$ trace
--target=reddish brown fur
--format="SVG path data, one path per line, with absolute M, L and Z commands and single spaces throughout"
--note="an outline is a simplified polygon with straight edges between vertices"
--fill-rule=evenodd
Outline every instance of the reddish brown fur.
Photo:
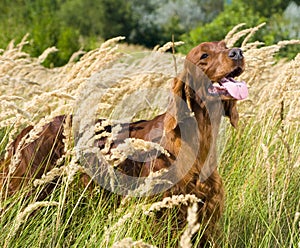
M 7 159 L 1 163 L 0 172 L 0 185 L 2 190 L 2 194 L 8 193 L 8 195 L 11 195 L 18 191 L 23 185 L 27 185 L 34 178 L 40 178 L 45 173 L 51 170 L 55 166 L 55 162 L 64 154 L 63 131 L 63 123 L 66 116 L 58 116 L 53 119 L 53 121 L 45 125 L 42 132 L 40 133 L 38 138 L 29 144 L 23 145 L 20 151 L 21 161 L 17 166 L 13 174 L 8 179 L 7 177 L 9 170 L 9 166 L 12 157 L 15 153 L 23 137 L 27 135 L 33 128 L 33 126 L 29 126 L 20 133 L 10 146 Z
M 211 81 L 218 81 L 238 67 L 244 70 L 244 59 L 234 60 L 228 54 L 230 49 L 226 48 L 225 43 L 221 42 L 209 42 L 203 43 L 194 48 L 188 53 L 184 70 L 180 76 L 174 80 L 173 91 L 175 97 L 169 107 L 167 112 L 148 121 L 142 121 L 128 124 L 129 132 L 126 136 L 160 143 L 172 156 L 161 155 L 151 162 L 135 162 L 129 159 L 126 160 L 118 166 L 119 170 L 128 175 L 135 176 L 148 176 L 151 170 L 157 171 L 163 168 L 170 168 L 177 158 L 174 174 L 175 185 L 165 192 L 165 196 L 176 194 L 194 194 L 205 202 L 199 204 L 198 219 L 207 226 L 204 231 L 202 244 L 211 238 L 215 231 L 215 225 L 220 217 L 223 209 L 224 199 L 223 185 L 216 166 L 216 138 L 222 114 L 228 116 L 233 126 L 237 127 L 238 117 L 235 100 L 220 100 L 208 95 L 206 91 L 207 87 L 211 82 L 201 75 L 201 69 Z M 63 154 L 62 127 L 65 118 L 61 116 L 45 126 L 43 131 L 38 139 L 22 148 L 21 155 L 22 160 L 9 182 L 8 187 L 8 193 L 11 194 L 19 190 L 22 183 L 26 183 L 28 177 L 39 178 L 45 172 L 50 170 L 57 159 Z M 2 185 L 7 180 L 8 166 L 11 157 L 14 153 L 22 137 L 28 133 L 32 127 L 27 127 L 16 139 L 10 149 L 8 159 L 2 165 Z M 190 168 L 186 169 L 186 162 L 197 142 L 199 143 L 199 149 L 195 155 L 194 161 Z M 192 134 L 195 138 L 184 140 L 179 125 L 184 122 L 189 125 L 188 135 Z M 189 110 L 194 114 L 195 119 L 184 113 L 187 109 L 178 98 L 189 106 Z M 121 130 L 118 138 L 111 147 L 114 147 L 125 138 Z M 100 139 L 95 144 L 102 149 L 106 139 Z M 185 149 L 184 155 L 179 159 L 180 148 Z M 181 212 L 186 218 L 186 208 L 182 207 Z M 207 58 L 199 59 L 205 53 L 209 54 Z M 40 163 L 51 153 L 46 163 Z

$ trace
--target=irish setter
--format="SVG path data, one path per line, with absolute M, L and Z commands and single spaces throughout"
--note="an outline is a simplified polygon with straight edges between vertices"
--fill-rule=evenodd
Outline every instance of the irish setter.
M 248 93 L 246 84 L 233 79 L 244 71 L 245 66 L 242 51 L 238 48 L 227 48 L 224 41 L 202 43 L 194 48 L 187 54 L 183 72 L 174 80 L 173 89 L 173 97 L 166 112 L 152 119 L 121 125 L 121 130 L 110 145 L 110 149 L 114 149 L 127 138 L 134 138 L 159 143 L 167 153 L 148 154 L 152 159 L 140 159 L 128 158 L 120 163 L 115 170 L 132 177 L 147 177 L 151 172 L 155 172 L 165 168 L 169 174 L 166 178 L 173 183 L 171 187 L 165 189 L 164 196 L 168 196 L 176 194 L 195 194 L 200 200 L 198 208 L 198 217 L 204 228 L 201 245 L 210 239 L 215 230 L 215 225 L 222 213 L 224 198 L 223 184 L 217 169 L 216 148 L 217 136 L 222 115 L 227 116 L 233 126 L 237 127 L 238 122 L 237 101 L 246 98 Z M 8 158 L 2 162 L 2 181 L 0 178 L 0 186 L 10 194 L 20 190 L 21 186 L 27 185 L 31 178 L 39 178 L 54 167 L 55 163 L 64 153 L 63 134 L 63 125 L 67 116 L 59 116 L 45 126 L 37 139 L 21 148 L 21 160 L 12 175 L 7 178 L 11 158 L 15 153 L 21 139 L 34 127 L 27 127 L 20 133 L 10 147 Z M 99 149 L 103 149 L 107 140 L 105 136 L 96 140 L 95 144 Z M 104 130 L 97 132 L 111 132 L 112 126 L 106 126 Z M 186 215 L 186 208 L 182 208 L 184 213 Z M 99 167 L 103 166 L 99 162 Z

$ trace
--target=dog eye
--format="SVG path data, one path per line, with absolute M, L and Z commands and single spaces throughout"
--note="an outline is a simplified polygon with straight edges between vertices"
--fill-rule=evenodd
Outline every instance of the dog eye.
M 205 53 L 201 55 L 200 59 L 204 59 L 208 57 L 209 55 Z

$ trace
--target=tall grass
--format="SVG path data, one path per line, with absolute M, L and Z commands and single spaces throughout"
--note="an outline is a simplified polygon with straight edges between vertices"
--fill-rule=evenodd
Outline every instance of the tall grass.
M 224 119 L 220 143 L 219 170 L 225 184 L 226 196 L 225 212 L 220 222 L 221 236 L 214 242 L 221 247 L 298 247 L 300 243 L 300 149 L 299 116 L 300 54 L 293 61 L 275 61 L 274 56 L 279 49 L 286 45 L 298 43 L 300 41 L 285 41 L 267 47 L 258 42 L 249 43 L 248 39 L 258 28 L 239 31 L 235 30 L 227 35 L 226 40 L 229 46 L 244 36 L 243 48 L 247 63 L 246 72 L 240 77 L 250 85 L 250 95 L 249 99 L 239 103 L 240 121 L 239 128 L 234 131 Z M 3 196 L 0 202 L 0 246 L 5 247 L 174 247 L 179 242 L 189 248 L 189 240 L 181 241 L 182 237 L 188 237 L 188 233 L 197 229 L 197 223 L 190 222 L 190 226 L 180 232 L 176 230 L 176 209 L 171 206 L 185 202 L 191 207 L 189 213 L 193 214 L 193 199 L 171 199 L 167 214 L 157 221 L 153 204 L 163 207 L 163 203 L 157 204 L 156 199 L 149 199 L 130 197 L 122 201 L 118 195 L 110 194 L 100 187 L 93 188 L 85 187 L 79 179 L 81 171 L 73 157 L 72 141 L 67 141 L 66 146 L 66 158 L 52 183 L 57 184 L 54 192 L 42 202 L 38 202 L 35 195 L 25 199 L 26 188 L 11 197 Z M 109 118 L 125 95 L 133 94 L 136 89 L 153 87 L 168 89 L 171 78 L 175 75 L 173 56 L 162 53 L 164 49 L 156 52 L 133 54 L 122 54 L 116 43 L 120 38 L 105 42 L 101 47 L 82 56 L 77 63 L 72 59 L 65 67 L 48 69 L 40 65 L 49 51 L 53 53 L 54 49 L 49 50 L 38 58 L 33 58 L 21 51 L 27 40 L 17 45 L 10 44 L 0 55 L 0 103 L 0 125 L 1 131 L 0 154 L 4 157 L 6 146 L 25 125 L 35 124 L 37 129 L 32 132 L 32 138 L 42 125 L 56 115 L 64 113 L 72 113 L 84 90 L 91 86 L 91 76 L 108 81 L 116 79 L 111 88 L 105 89 L 102 95 L 99 114 Z M 162 111 L 167 103 L 163 95 L 151 97 L 148 107 L 143 108 L 133 118 L 148 118 Z M 177 65 L 180 71 L 183 57 L 176 54 Z M 36 187 L 42 189 L 43 182 L 35 183 Z M 124 67 L 124 61 L 131 64 Z

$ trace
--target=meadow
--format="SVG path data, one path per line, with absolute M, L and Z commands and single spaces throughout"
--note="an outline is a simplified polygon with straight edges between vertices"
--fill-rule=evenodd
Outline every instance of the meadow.
M 291 60 L 276 58 L 277 52 L 284 47 L 300 44 L 300 40 L 286 40 L 267 47 L 261 42 L 251 41 L 251 37 L 263 24 L 246 30 L 241 23 L 224 37 L 228 47 L 233 47 L 239 40 L 246 59 L 246 70 L 239 78 L 248 83 L 250 95 L 248 99 L 239 102 L 240 121 L 237 130 L 231 127 L 228 121 L 224 118 L 220 132 L 219 153 L 219 170 L 224 182 L 226 193 L 225 211 L 219 225 L 220 233 L 211 247 L 300 247 L 300 134 L 299 130 L 300 92 L 300 54 Z M 12 41 L 5 49 L 0 50 L 0 157 L 5 158 L 7 148 L 17 134 L 27 125 L 36 125 L 25 143 L 35 138 L 42 126 L 59 114 L 79 113 L 89 117 L 89 111 L 94 110 L 99 117 L 126 119 L 148 119 L 164 111 L 168 102 L 166 95 L 173 77 L 182 69 L 184 55 L 165 52 L 182 44 L 181 42 L 169 43 L 162 47 L 157 47 L 152 51 L 136 50 L 119 42 L 124 38 L 119 37 L 106 41 L 97 49 L 87 52 L 79 51 L 72 56 L 67 64 L 61 67 L 46 68 L 42 64 L 49 54 L 57 51 L 55 47 L 48 48 L 36 59 L 23 51 L 24 46 L 29 46 L 26 35 L 18 45 Z M 193 197 L 174 196 L 167 203 L 128 195 L 119 205 L 119 197 L 114 194 L 108 195 L 99 185 L 92 190 L 82 185 L 79 179 L 84 168 L 78 163 L 71 128 L 65 128 L 65 147 L 66 155 L 58 163 L 58 167 L 47 174 L 40 180 L 33 181 L 27 186 L 42 190 L 44 184 L 54 181 L 59 181 L 53 193 L 42 201 L 37 201 L 36 196 L 25 198 L 27 188 L 10 197 L 6 193 L 6 184 L 1 187 L 0 212 L 0 247 L 174 247 L 178 240 L 182 247 L 191 247 L 190 237 L 198 225 L 193 222 Z M 189 223 L 183 232 L 175 232 L 176 212 L 173 207 L 179 204 L 189 204 Z M 160 208 L 168 208 L 169 213 L 166 219 L 157 221 L 152 214 Z M 18 152 L 9 166 L 12 172 L 19 159 Z M 137 99 L 134 93 L 146 89 L 144 96 Z M 132 104 L 140 106 L 135 110 Z

